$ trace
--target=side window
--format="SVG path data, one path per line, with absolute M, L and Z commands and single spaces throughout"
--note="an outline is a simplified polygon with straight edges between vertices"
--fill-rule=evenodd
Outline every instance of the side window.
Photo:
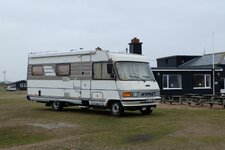
M 102 79 L 102 72 L 101 74 L 102 70 L 102 64 L 100 63 L 94 63 L 93 66 L 93 79 Z
M 182 76 L 179 74 L 167 74 L 162 76 L 164 77 L 162 78 L 163 82 L 163 89 L 181 89 L 182 87 Z
M 40 66 L 32 66 L 32 76 L 42 76 L 43 74 L 43 66 L 39 65 Z
M 70 64 L 57 64 L 56 67 L 56 75 L 59 76 L 69 76 L 70 74 Z
M 210 74 L 194 74 L 193 77 L 193 87 L 194 89 L 203 88 L 211 88 L 211 78 Z
M 105 62 L 95 62 L 97 63 L 93 63 L 93 79 L 100 80 L 111 80 L 115 78 L 110 76 L 112 75 L 107 72 L 107 64 L 109 63 Z

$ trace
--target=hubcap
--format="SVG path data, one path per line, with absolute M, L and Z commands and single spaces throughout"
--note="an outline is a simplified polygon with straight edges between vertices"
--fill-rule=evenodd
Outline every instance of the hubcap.
M 113 109 L 113 113 L 118 113 L 119 112 L 119 108 L 118 104 L 114 104 L 113 107 L 112 111 Z
M 56 109 L 60 108 L 59 107 L 59 102 L 54 102 L 53 104 Z

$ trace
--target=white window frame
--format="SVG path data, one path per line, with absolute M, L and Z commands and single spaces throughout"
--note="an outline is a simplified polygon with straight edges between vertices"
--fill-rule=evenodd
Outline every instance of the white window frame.
M 20 83 L 20 87 L 24 87 L 24 83 Z
M 26 84 L 27 83 L 20 83 L 20 87 L 27 87 Z
M 193 74 L 193 79 L 195 75 L 200 75 L 204 76 L 204 87 L 194 87 L 194 86 L 193 84 L 193 89 L 211 89 L 211 75 L 209 74 Z M 207 79 L 207 75 L 209 78 L 209 85 L 207 88 L 206 84 L 207 86 L 207 80 L 206 82 Z M 193 82 L 194 82 L 194 81 L 193 80 Z
M 182 75 L 180 74 L 163 74 L 162 77 L 162 83 L 165 83 L 164 82 L 164 77 L 166 77 L 167 87 L 164 87 L 164 84 L 162 84 L 163 91 L 164 90 L 182 90 L 183 89 L 182 86 Z M 169 82 L 170 84 L 169 80 L 169 76 L 172 76 L 170 75 L 175 75 L 181 78 L 181 80 L 180 87 L 177 88 L 173 88 L 169 87 Z

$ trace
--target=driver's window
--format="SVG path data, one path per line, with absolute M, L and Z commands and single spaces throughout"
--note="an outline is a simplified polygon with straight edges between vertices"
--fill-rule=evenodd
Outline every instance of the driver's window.
M 110 74 L 107 72 L 107 64 L 109 63 L 105 62 L 95 62 L 97 63 L 93 63 L 93 79 L 100 80 L 111 80 L 115 78 Z

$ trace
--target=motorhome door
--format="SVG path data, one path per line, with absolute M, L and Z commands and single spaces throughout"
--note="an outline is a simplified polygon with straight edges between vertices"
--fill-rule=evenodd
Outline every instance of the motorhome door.
M 84 99 L 90 99 L 91 91 L 91 77 L 92 79 L 91 75 L 92 69 L 91 56 L 89 55 L 82 55 L 81 58 L 81 71 L 82 77 L 80 83 L 81 81 L 81 98 Z

